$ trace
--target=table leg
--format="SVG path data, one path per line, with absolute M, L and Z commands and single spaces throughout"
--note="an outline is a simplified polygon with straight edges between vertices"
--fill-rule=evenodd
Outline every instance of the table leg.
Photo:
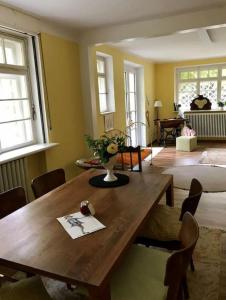
M 174 195 L 173 184 L 173 180 L 172 178 L 171 182 L 168 187 L 166 191 L 166 204 L 169 206 L 173 207 L 174 205 Z
M 93 286 L 88 288 L 89 294 L 89 300 L 111 300 L 111 296 L 110 285 L 108 284 L 106 284 L 99 287 L 93 287 Z

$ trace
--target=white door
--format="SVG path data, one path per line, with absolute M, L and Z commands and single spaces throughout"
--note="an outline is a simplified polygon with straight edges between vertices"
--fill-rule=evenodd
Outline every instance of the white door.
M 131 142 L 132 146 L 134 146 L 138 145 L 138 132 L 137 127 L 136 125 L 132 126 L 132 124 L 138 122 L 138 113 L 137 108 L 138 110 L 137 99 L 137 83 L 136 68 L 128 67 L 126 65 L 125 72 L 125 93 L 126 113 L 126 123 L 127 129 L 128 127 L 127 133 L 131 138 Z

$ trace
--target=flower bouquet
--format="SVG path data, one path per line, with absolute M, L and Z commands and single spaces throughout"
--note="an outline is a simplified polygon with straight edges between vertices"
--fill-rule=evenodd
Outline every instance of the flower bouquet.
M 110 137 L 106 135 L 103 135 L 102 137 L 98 139 L 94 139 L 89 136 L 86 136 L 86 140 L 89 148 L 93 151 L 95 157 L 98 157 L 106 170 L 107 170 L 107 174 L 105 178 L 104 177 L 104 181 L 116 181 L 117 177 L 113 174 L 113 168 L 116 161 L 116 154 L 123 151 L 125 147 L 125 137 L 116 135 Z

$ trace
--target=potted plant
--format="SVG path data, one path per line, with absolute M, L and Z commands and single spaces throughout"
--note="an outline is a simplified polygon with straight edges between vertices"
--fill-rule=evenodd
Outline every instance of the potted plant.
M 220 100 L 221 101 L 217 101 L 219 102 L 217 103 L 219 108 L 222 110 L 224 109 L 225 103 L 226 102 L 224 102 Z
M 125 137 L 123 136 L 117 136 L 117 135 L 109 137 L 110 136 L 104 135 L 98 139 L 94 139 L 87 135 L 86 137 L 86 141 L 88 145 L 88 146 L 93 152 L 94 156 L 98 157 L 106 170 L 107 170 L 107 174 L 104 180 L 109 182 L 112 181 L 116 181 L 117 177 L 113 174 L 113 168 L 116 161 L 116 154 L 123 151 L 125 147 Z

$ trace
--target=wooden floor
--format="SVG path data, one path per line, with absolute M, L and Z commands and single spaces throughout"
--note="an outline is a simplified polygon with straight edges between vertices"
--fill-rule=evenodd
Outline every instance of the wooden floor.
M 169 167 L 175 166 L 192 165 L 197 165 L 202 156 L 203 151 L 208 151 L 209 148 L 225 148 L 225 155 L 226 153 L 226 141 L 224 142 L 199 142 L 197 150 L 190 152 L 180 152 L 176 151 L 175 146 L 169 146 L 165 148 L 156 156 L 153 159 L 151 169 L 150 166 L 145 166 L 144 168 L 148 167 L 151 172 L 161 172 L 165 169 Z M 204 193 L 200 201 L 199 207 L 196 214 L 196 217 L 200 225 L 218 227 L 222 228 L 226 230 L 226 192 L 222 193 Z M 183 200 L 186 195 L 185 191 L 179 189 L 175 189 L 175 198 L 178 202 L 179 199 Z
M 198 144 L 198 148 L 194 151 L 190 152 L 186 152 L 176 151 L 176 150 L 175 146 L 169 146 L 163 149 L 153 160 L 153 166 L 162 167 L 180 166 L 187 165 L 195 165 L 199 164 L 199 160 L 201 159 L 202 155 L 203 152 L 206 151 L 211 148 L 225 148 L 226 150 L 226 141 L 224 142 L 199 142 Z

